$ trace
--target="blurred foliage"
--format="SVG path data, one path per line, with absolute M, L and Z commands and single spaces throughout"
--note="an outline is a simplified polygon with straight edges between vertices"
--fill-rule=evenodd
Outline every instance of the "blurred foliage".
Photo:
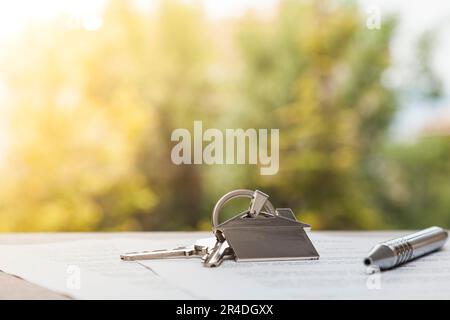
M 432 62 L 433 58 L 435 41 L 437 30 L 427 30 L 421 34 L 416 45 L 416 58 L 418 66 L 416 73 L 413 79 L 414 83 L 409 84 L 410 89 L 417 91 L 427 98 L 432 99 L 440 98 L 443 93 L 443 84 L 440 78 L 436 74 L 432 68 Z
M 264 127 L 277 126 L 282 132 L 280 174 L 265 180 L 275 199 L 284 199 L 285 205 L 294 208 L 303 218 L 319 228 L 372 228 L 381 226 L 380 215 L 370 196 L 370 184 L 366 164 L 382 138 L 396 106 L 394 95 L 380 83 L 381 76 L 389 65 L 389 44 L 395 21 L 386 19 L 380 32 L 369 32 L 364 27 L 364 20 L 354 6 L 342 6 L 330 9 L 319 3 L 286 1 L 281 8 L 280 13 L 273 25 L 263 25 L 257 22 L 245 26 L 241 38 L 247 69 L 245 87 L 251 107 L 265 110 L 260 125 Z
M 450 216 L 449 212 L 450 204 L 450 181 L 447 177 L 450 173 L 450 138 L 445 136 L 430 136 L 422 138 L 414 144 L 388 144 L 384 149 L 384 157 L 378 159 L 376 167 L 381 178 L 378 187 L 374 189 L 374 193 L 377 197 L 377 201 L 383 206 L 384 217 L 385 223 L 389 226 L 404 228 L 423 228 L 431 225 L 450 226 Z
M 189 230 L 210 228 L 210 212 L 216 200 L 224 193 L 235 188 L 259 188 L 270 194 L 276 206 L 291 206 L 302 219 L 317 228 L 336 229 L 398 227 L 415 227 L 423 224 L 420 215 L 423 210 L 433 211 L 437 222 L 450 225 L 446 195 L 450 190 L 438 168 L 447 169 L 449 146 L 447 142 L 426 143 L 426 152 L 415 146 L 386 146 L 387 130 L 397 107 L 396 94 L 382 84 L 381 78 L 390 65 L 389 46 L 396 22 L 386 17 L 380 30 L 366 30 L 364 16 L 353 3 L 341 2 L 328 6 L 322 1 L 283 1 L 272 18 L 263 18 L 250 14 L 242 18 L 218 22 L 206 20 L 200 6 L 172 0 L 160 1 L 154 11 L 137 10 L 128 0 L 111 0 L 106 8 L 102 28 L 96 31 L 64 28 L 58 19 L 45 26 L 31 27 L 7 50 L 2 50 L 0 63 L 9 92 L 8 105 L 0 108 L 2 117 L 6 118 L 8 147 L 0 164 L 0 230 L 14 231 L 95 230 Z M 219 128 L 281 128 L 280 171 L 276 176 L 261 176 L 255 166 L 176 166 L 170 162 L 171 132 L 178 127 L 192 130 L 193 120 L 203 120 L 204 126 Z M 240 209 L 240 204 L 229 207 L 228 214 Z M 430 61 L 423 50 L 424 69 Z

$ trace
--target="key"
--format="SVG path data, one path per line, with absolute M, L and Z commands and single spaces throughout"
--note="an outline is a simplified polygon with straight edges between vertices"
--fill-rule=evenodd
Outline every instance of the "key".
M 222 241 L 217 241 L 216 244 L 211 250 L 205 257 L 204 262 L 204 266 L 209 267 L 219 267 L 223 260 L 229 257 L 234 257 L 234 254 L 231 248 L 226 240 Z
M 203 257 L 207 252 L 207 248 L 200 246 L 194 246 L 190 247 L 179 247 L 172 249 L 166 249 L 149 251 L 133 252 L 123 254 L 120 256 L 122 260 L 128 261 L 141 260 L 162 259 L 166 258 L 195 257 Z
M 156 250 L 150 251 L 133 252 L 122 254 L 120 257 L 121 259 L 126 261 L 145 260 L 157 259 L 178 258 L 185 258 L 198 257 L 206 259 L 205 255 L 207 255 L 212 242 L 214 238 L 203 239 L 197 240 L 195 244 L 191 246 L 184 246 L 171 249 Z

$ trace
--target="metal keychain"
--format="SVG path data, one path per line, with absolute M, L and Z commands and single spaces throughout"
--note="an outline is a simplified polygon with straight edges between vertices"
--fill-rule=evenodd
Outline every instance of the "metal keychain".
M 242 189 L 233 191 L 223 196 L 218 202 L 214 208 L 212 217 L 213 229 L 217 242 L 204 261 L 206 267 L 215 267 L 220 265 L 226 253 L 229 254 L 231 249 L 236 261 L 260 261 L 283 260 L 299 260 L 318 259 L 319 255 L 307 235 L 304 229 L 311 226 L 297 221 L 295 216 L 289 208 L 274 209 L 266 194 L 258 190 L 254 191 Z M 219 224 L 219 213 L 223 206 L 230 200 L 243 197 L 251 199 L 251 204 L 248 211 Z
M 120 256 L 125 261 L 176 258 L 190 258 L 194 257 L 201 258 L 206 267 L 218 267 L 224 259 L 233 259 L 237 261 L 301 260 L 310 259 L 318 259 L 319 255 L 304 230 L 311 226 L 297 221 L 291 209 L 287 208 L 275 208 L 268 199 L 268 195 L 258 190 L 254 191 L 245 189 L 238 189 L 230 192 L 221 197 L 214 207 L 212 216 L 213 232 L 215 236 L 215 245 L 213 238 L 203 239 L 198 240 L 194 245 L 186 247 L 179 247 L 167 250 L 159 250 L 127 253 Z M 225 204 L 235 198 L 251 198 L 249 209 L 222 223 L 219 223 L 219 213 Z

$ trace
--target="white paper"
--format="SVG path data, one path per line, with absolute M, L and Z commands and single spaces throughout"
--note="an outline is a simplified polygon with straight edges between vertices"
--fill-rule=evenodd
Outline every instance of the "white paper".
M 78 299 L 192 299 L 191 295 L 170 284 L 147 268 L 135 262 L 129 262 L 121 261 L 119 257 L 121 253 L 138 250 L 149 250 L 165 248 L 164 245 L 174 246 L 180 244 L 175 241 L 119 239 L 112 240 L 85 240 L 34 245 L 0 245 L 0 270 L 20 277 L 24 279 L 52 290 Z
M 240 299 L 395 299 L 450 299 L 450 252 L 448 245 L 442 250 L 389 271 L 368 275 L 361 260 L 376 243 L 392 238 L 405 233 L 347 232 L 311 232 L 309 235 L 320 255 L 320 260 L 288 262 L 243 262 L 225 261 L 219 268 L 204 268 L 199 259 L 148 260 L 138 263 L 121 261 L 118 254 L 130 251 L 159 249 L 191 244 L 197 235 L 193 234 L 191 240 L 185 237 L 181 240 L 175 235 L 171 238 L 152 240 L 124 239 L 102 240 L 89 240 L 33 245 L 0 245 L 0 269 L 52 290 L 80 299 Z M 73 278 L 78 268 L 80 278 L 78 289 Z
M 321 256 L 319 260 L 287 262 L 244 262 L 224 261 L 220 267 L 213 269 L 199 268 L 197 261 L 142 261 L 141 263 L 151 268 L 158 274 L 199 298 L 214 299 L 450 299 L 450 252 L 447 245 L 444 249 L 391 270 L 373 274 L 367 274 L 367 269 L 362 262 L 365 255 L 376 243 L 395 237 L 386 233 L 365 233 L 361 232 L 345 233 L 323 233 L 310 233 L 311 238 Z

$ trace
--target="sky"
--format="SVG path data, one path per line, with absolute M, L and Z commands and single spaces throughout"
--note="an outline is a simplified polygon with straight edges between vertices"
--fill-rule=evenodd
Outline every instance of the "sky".
M 362 12 L 367 15 L 367 9 L 377 7 L 381 15 L 381 20 L 391 14 L 396 14 L 400 21 L 394 40 L 391 44 L 394 68 L 388 73 L 389 85 L 401 87 L 402 83 L 406 78 L 412 63 L 411 58 L 417 36 L 428 29 L 436 33 L 436 45 L 433 58 L 433 68 L 444 83 L 445 95 L 442 99 L 436 102 L 434 108 L 430 108 L 430 102 L 413 100 L 404 102 L 403 109 L 398 115 L 393 130 L 395 136 L 401 139 L 407 139 L 413 137 L 424 123 L 440 112 L 442 108 L 450 108 L 450 33 L 450 1 L 434 0 L 357 0 Z M 16 0 L 12 1 L 0 0 L 0 44 L 14 37 L 28 22 L 45 21 L 61 15 L 66 15 L 69 27 L 80 27 L 94 31 L 102 27 L 101 14 L 107 0 Z M 245 14 L 248 9 L 263 14 L 270 14 L 277 5 L 278 0 L 182 0 L 189 3 L 202 3 L 207 17 L 213 20 L 235 17 Z M 132 0 L 139 7 L 143 9 L 150 8 L 155 5 L 155 0 Z M 4 94 L 0 80 L 0 100 Z
M 401 142 L 413 142 L 427 124 L 434 121 L 438 118 L 447 117 L 450 124 L 450 5 L 450 1 L 428 0 L 377 0 L 358 0 L 362 9 L 371 6 L 379 6 L 382 15 L 396 14 L 399 20 L 397 31 L 391 46 L 394 67 L 389 72 L 390 83 L 395 87 L 401 87 L 404 83 L 414 65 L 413 56 L 414 47 L 418 36 L 424 32 L 431 31 L 435 38 L 435 44 L 432 60 L 432 69 L 442 81 L 444 86 L 443 98 L 433 101 L 418 98 L 411 92 L 408 98 L 401 102 L 401 108 L 396 117 L 391 129 L 391 134 L 394 139 Z

